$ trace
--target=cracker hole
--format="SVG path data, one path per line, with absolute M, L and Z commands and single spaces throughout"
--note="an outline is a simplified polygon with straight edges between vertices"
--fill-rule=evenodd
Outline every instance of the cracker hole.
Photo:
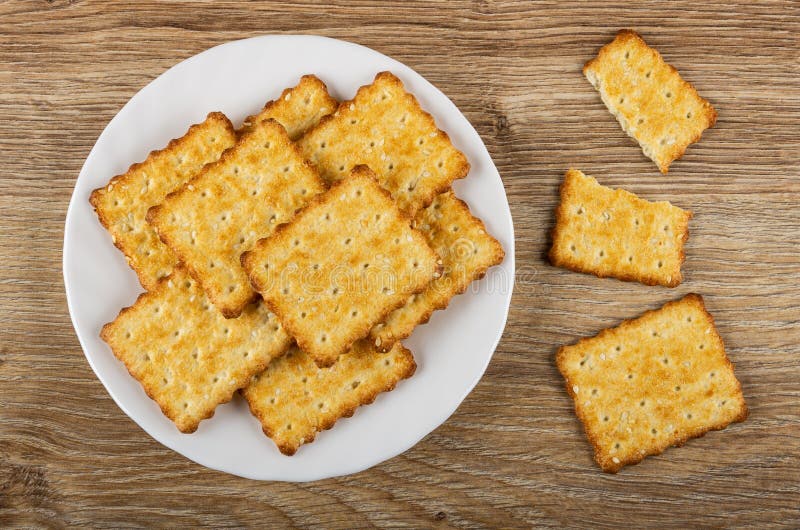
M 201 193 L 201 197 L 207 197 L 207 193 L 206 191 L 202 191 Z
M 688 322 L 692 322 L 692 318 L 690 317 L 691 316 L 687 317 L 686 321 Z
M 686 115 L 687 120 L 688 119 L 691 119 L 692 115 L 691 111 L 690 113 L 689 111 Z
M 291 423 L 286 425 L 286 430 L 292 430 L 292 425 Z
M 652 73 L 653 72 L 649 71 L 647 72 L 645 77 L 649 79 L 651 77 Z
M 301 380 L 301 382 L 305 384 L 306 382 L 307 384 L 307 377 L 304 376 Z
M 360 384 L 360 381 L 357 380 L 352 382 L 351 387 L 352 389 L 356 389 Z
M 656 331 L 652 331 L 652 335 L 653 337 L 657 337 L 658 336 L 658 332 Z
M 326 213 L 324 217 L 324 218 L 326 221 L 330 221 L 330 214 Z
M 641 406 L 639 407 L 644 407 L 646 403 L 645 399 L 644 401 L 643 399 L 642 401 L 640 401 L 639 405 Z
M 711 378 L 715 377 L 715 372 L 711 372 L 709 375 L 710 379 Z
M 326 342 L 327 340 L 327 336 L 324 334 L 323 333 L 320 337 L 320 341 L 322 342 Z
M 634 379 L 633 378 L 633 374 L 628 373 L 630 374 L 627 375 L 627 379 L 630 380 Z
M 727 402 L 727 400 L 722 400 L 719 405 L 720 407 L 724 406 Z
M 319 402 L 317 405 L 318 409 L 322 410 L 324 408 L 324 404 L 323 402 Z
M 305 319 L 307 315 L 307 313 L 302 311 L 300 315 L 301 319 Z
M 680 392 L 681 391 L 681 387 L 680 385 L 676 385 L 674 388 L 674 389 L 676 392 Z
M 663 267 L 663 263 L 664 262 L 660 261 L 659 260 L 657 264 L 658 268 L 662 268 Z
M 339 171 L 342 172 L 345 170 L 345 166 L 344 165 L 340 165 L 339 167 Z
M 215 267 L 215 263 L 212 261 L 210 261 L 209 264 L 209 268 L 213 268 Z
M 235 166 L 233 169 L 234 174 L 238 174 L 240 170 L 238 166 Z
M 326 147 L 326 142 L 321 142 L 320 144 L 320 148 L 323 149 L 327 148 Z
M 619 352 L 621 351 L 621 346 L 619 345 L 618 344 L 615 348 L 616 351 Z
M 388 359 L 384 361 L 384 365 L 387 366 L 391 365 L 390 364 L 390 362 Z
M 299 246 L 300 243 L 299 239 L 295 239 L 293 242 L 294 247 L 295 246 Z
M 607 415 L 603 417 L 603 421 L 606 422 L 610 421 L 609 420 L 609 415 L 608 417 Z
M 125 337 L 126 339 L 130 339 L 131 338 L 131 334 L 130 332 L 126 332 Z
M 596 389 L 592 389 L 591 395 L 595 396 L 598 395 L 598 389 L 594 388 Z
M 373 147 L 375 146 L 375 142 L 373 141 L 371 141 L 369 145 L 371 146 L 369 147 Z
M 289 289 L 285 287 L 284 287 L 282 291 L 282 292 L 284 295 L 288 295 L 289 293 Z
M 625 100 L 625 98 L 624 97 L 620 97 L 619 100 L 619 104 L 623 104 Z
M 572 249 L 570 250 L 574 252 L 576 251 L 576 247 L 573 243 L 570 248 Z
M 213 379 L 213 382 L 216 383 L 220 380 L 219 379 L 216 375 Z
M 602 249 L 599 253 L 600 258 L 601 257 L 604 257 L 605 254 L 603 250 Z
M 351 125 L 352 124 L 356 124 L 357 123 L 357 119 L 354 118 L 350 120 Z
M 228 291 L 229 293 L 233 293 L 236 289 L 236 286 L 234 285 L 230 286 L 229 285 Z
M 395 244 L 399 244 L 400 242 L 399 238 L 395 238 L 394 242 Z
M 440 161 L 437 164 L 438 169 L 443 167 L 443 163 L 444 162 Z
M 654 428 L 651 429 L 651 434 L 655 435 L 657 434 L 657 430 Z
M 628 259 L 629 263 L 632 263 L 633 261 L 633 256 L 629 256 Z
M 672 95 L 671 91 L 667 91 L 665 94 L 666 98 L 671 98 L 672 96 Z
M 271 142 L 267 141 L 266 143 L 265 141 L 264 148 L 269 149 L 271 146 Z
M 615 449 L 619 449 L 621 447 L 620 443 L 615 443 L 614 447 Z
M 669 361 L 667 357 L 664 357 L 662 360 L 662 361 L 664 365 L 668 365 L 669 363 Z
M 389 171 L 394 169 L 394 165 L 395 164 L 391 163 L 388 166 Z
M 351 317 L 356 317 L 358 314 L 359 313 L 355 310 L 354 309 L 351 313 Z
M 691 413 L 687 413 L 686 416 L 687 419 L 692 419 L 692 415 Z
M 275 399 L 273 396 L 269 401 L 270 401 L 270 404 L 274 404 L 276 400 Z
M 624 57 L 626 58 L 624 59 L 629 59 L 630 55 L 630 54 L 627 50 Z
M 338 294 L 339 290 L 339 288 L 338 287 L 334 287 L 331 291 L 333 295 L 334 295 Z
M 349 237 L 345 239 L 344 244 L 346 245 L 348 245 L 352 242 L 352 238 L 349 238 Z
M 639 226 L 640 222 L 638 218 L 636 219 L 635 220 L 635 225 L 638 226 Z
M 644 123 L 644 118 L 639 118 L 637 123 L 640 125 Z
M 314 270 L 318 270 L 319 269 L 319 265 L 318 263 L 314 263 L 312 266 L 313 271 Z
M 584 209 L 581 207 L 579 207 L 577 211 L 578 216 L 579 215 L 582 215 L 584 213 Z

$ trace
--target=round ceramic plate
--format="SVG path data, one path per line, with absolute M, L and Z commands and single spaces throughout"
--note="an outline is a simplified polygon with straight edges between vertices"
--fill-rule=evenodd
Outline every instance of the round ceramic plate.
M 373 50 L 347 42 L 312 36 L 266 36 L 222 44 L 175 65 L 136 94 L 105 128 L 90 153 L 79 175 L 67 214 L 63 258 L 64 279 L 71 318 L 88 362 L 120 408 L 156 440 L 201 465 L 252 479 L 303 481 L 355 473 L 402 453 L 445 421 L 455 410 L 482 376 L 505 327 L 514 277 L 514 235 L 509 207 L 500 176 L 477 132 L 446 96 L 408 67 Z M 290 457 L 280 454 L 238 395 L 222 406 L 191 435 L 181 434 L 146 395 L 98 335 L 103 324 L 114 319 L 121 308 L 131 305 L 142 290 L 136 277 L 95 217 L 88 200 L 90 192 L 186 131 L 190 124 L 202 121 L 209 111 L 223 111 L 236 125 L 309 72 L 325 81 L 334 98 L 349 99 L 383 69 L 393 71 L 468 158 L 472 168 L 467 178 L 456 182 L 454 188 L 506 249 L 505 261 L 451 302 L 447 310 L 436 312 L 428 324 L 418 328 L 404 344 L 414 353 L 418 366 L 416 374 L 368 406 L 361 407 L 352 418 L 343 419 Z

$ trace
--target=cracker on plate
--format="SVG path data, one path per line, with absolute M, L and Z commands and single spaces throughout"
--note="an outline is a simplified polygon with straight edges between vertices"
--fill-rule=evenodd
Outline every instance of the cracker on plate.
M 295 347 L 289 353 L 274 360 L 263 373 L 254 376 L 251 383 L 242 392 L 254 416 L 261 422 L 264 433 L 274 440 L 280 451 L 287 455 L 293 455 L 302 444 L 314 441 L 317 433 L 331 428 L 338 419 L 352 416 L 358 407 L 373 402 L 379 393 L 391 391 L 400 380 L 410 377 L 414 373 L 416 366 L 411 352 L 398 343 L 389 352 L 381 353 L 375 350 L 369 341 L 359 341 L 331 367 L 319 368 L 311 356 Z
M 637 281 L 647 285 L 677 286 L 682 281 L 681 266 L 684 260 L 683 246 L 688 237 L 688 223 L 692 214 L 665 201 L 649 202 L 626 191 L 602 186 L 593 178 L 571 168 L 566 174 L 560 190 L 561 199 L 556 211 L 556 223 L 552 236 L 553 241 L 549 256 L 553 265 L 602 277 L 613 277 L 628 281 Z
M 384 321 L 373 328 L 370 334 L 377 348 L 385 352 L 397 341 L 409 336 L 417 325 L 427 322 L 433 312 L 446 307 L 454 296 L 464 292 L 472 281 L 483 277 L 489 268 L 502 262 L 505 253 L 499 242 L 488 234 L 482 221 L 472 215 L 466 203 L 456 197 L 451 190 L 436 197 L 431 205 L 417 214 L 415 221 L 415 227 L 424 234 L 430 246 L 442 259 L 443 270 L 441 277 L 434 279 L 421 293 L 413 295 L 405 304 L 388 315 Z
M 659 53 L 647 45 L 641 37 L 633 31 L 625 29 L 620 31 L 612 42 L 603 47 L 595 58 L 586 63 L 583 69 L 584 74 L 592 85 L 598 90 L 605 105 L 618 120 L 625 132 L 639 143 L 644 153 L 656 163 L 662 173 L 667 173 L 671 162 L 681 157 L 689 145 L 699 140 L 703 131 L 714 125 L 718 114 L 708 101 L 700 97 L 692 85 L 683 80 L 675 68 L 665 62 Z
M 362 338 L 390 312 L 400 306 L 413 294 L 422 291 L 440 271 L 439 259 L 420 232 L 410 227 L 410 221 L 398 208 L 387 192 L 376 182 L 370 169 L 358 165 L 350 176 L 316 198 L 289 223 L 278 228 L 271 237 L 260 240 L 252 250 L 242 255 L 242 263 L 256 289 L 304 351 L 308 352 L 320 366 L 329 366 L 357 340 Z
M 411 216 L 432 202 L 435 196 L 448 189 L 453 180 L 465 177 L 470 169 L 466 156 L 453 146 L 447 134 L 437 128 L 433 117 L 422 109 L 414 96 L 406 91 L 401 81 L 389 72 L 378 73 L 372 84 L 360 88 L 353 100 L 342 103 L 334 114 L 321 120 L 320 124 L 298 141 L 307 159 L 315 164 L 323 179 L 332 182 L 345 178 L 356 165 L 368 165 L 376 174 L 380 183 L 389 191 L 401 209 Z
M 268 102 L 260 112 L 245 119 L 239 131 L 240 134 L 250 132 L 255 124 L 266 119 L 273 119 L 286 128 L 289 137 L 294 141 L 318 124 L 322 118 L 334 112 L 339 103 L 329 95 L 326 85 L 314 75 L 304 75 L 295 87 L 285 89 L 277 100 Z
M 659 454 L 669 447 L 682 445 L 687 440 L 747 419 L 747 409 L 741 389 L 711 316 L 706 310 L 701 295 L 691 294 L 660 308 L 572 345 L 561 347 L 556 356 L 556 363 L 565 380 L 568 393 L 574 400 L 576 412 L 594 449 L 595 459 L 604 471 L 616 472 L 625 465 L 638 463 L 647 456 Z
M 294 216 L 295 211 L 305 206 L 310 199 L 326 188 L 312 166 L 306 162 L 282 125 L 270 119 L 258 123 L 216 162 L 205 167 L 198 175 L 177 191 L 170 193 L 160 205 L 150 209 L 147 219 L 155 228 L 161 238 L 176 254 L 202 286 L 216 307 L 228 318 L 235 318 L 256 296 L 240 263 L 240 255 L 251 248 L 259 238 L 270 235 L 277 226 Z
M 185 135 L 170 142 L 164 149 L 151 152 L 143 162 L 132 165 L 126 173 L 115 177 L 105 186 L 92 191 L 90 201 L 101 223 L 111 234 L 113 242 L 123 253 L 145 289 L 153 289 L 159 280 L 169 275 L 177 263 L 177 259 L 160 240 L 145 218 L 149 208 L 160 203 L 166 195 L 196 175 L 205 164 L 216 161 L 225 150 L 233 145 L 236 139 L 234 128 L 226 116 L 218 111 L 209 114 L 204 122 L 191 126 Z
M 184 433 L 194 432 L 202 420 L 211 417 L 219 404 L 229 401 L 235 391 L 248 384 L 252 376 L 264 370 L 272 359 L 287 352 L 292 340 L 281 327 L 277 319 L 263 304 L 251 305 L 236 319 L 226 319 L 213 307 L 196 281 L 179 265 L 169 277 L 161 280 L 151 291 L 141 294 L 133 306 L 123 309 L 115 320 L 102 328 L 101 338 L 108 343 L 116 357 L 125 364 L 131 375 L 140 382 L 147 394 L 158 403 L 165 415 Z

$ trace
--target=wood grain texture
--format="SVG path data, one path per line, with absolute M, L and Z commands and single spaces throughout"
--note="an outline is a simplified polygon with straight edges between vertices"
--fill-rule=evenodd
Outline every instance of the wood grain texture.
M 240 526 L 363 527 L 373 526 L 534 527 L 780 527 L 800 527 L 800 134 L 800 4 L 791 1 L 614 3 L 493 1 L 407 2 L 381 6 L 365 1 L 320 10 L 316 2 L 287 3 L 28 0 L 0 3 L 0 490 L 0 526 Z M 69 321 L 61 274 L 62 231 L 67 204 L 82 163 L 103 127 L 136 91 L 178 61 L 224 41 L 269 33 L 318 34 L 355 41 L 405 62 L 446 92 L 480 132 L 503 177 L 515 221 L 518 274 L 507 330 L 484 378 L 451 419 L 406 453 L 358 475 L 307 484 L 257 483 L 204 469 L 154 442 L 116 407 L 85 361 Z M 692 291 L 703 293 L 741 380 L 751 414 L 748 420 L 611 476 L 602 474 L 595 464 L 553 361 L 556 348 Z M 668 200 L 693 211 L 683 285 L 672 290 L 596 278 L 551 267 L 544 261 L 560 179 L 568 166 L 580 168 L 612 187 L 623 187 L 650 200 Z M 720 120 L 664 177 L 621 130 L 579 70 L 622 27 L 633 27 L 717 108 Z

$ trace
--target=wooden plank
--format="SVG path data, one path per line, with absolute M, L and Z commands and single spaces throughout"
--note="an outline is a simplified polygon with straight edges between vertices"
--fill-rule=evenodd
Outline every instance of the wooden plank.
M 791 1 L 610 3 L 503 1 L 404 2 L 378 7 L 366 0 L 333 7 L 321 15 L 318 3 L 181 2 L 36 0 L 0 3 L 0 327 L 0 525 L 287 526 L 596 526 L 798 526 L 800 507 L 800 178 L 800 5 Z M 64 213 L 79 169 L 103 127 L 136 91 L 178 61 L 221 42 L 268 33 L 318 34 L 355 41 L 405 62 L 443 90 L 458 105 L 483 137 L 503 176 L 515 220 L 518 276 L 506 333 L 485 376 L 452 418 L 405 454 L 354 476 L 306 484 L 256 483 L 204 469 L 154 442 L 116 407 L 85 361 L 69 321 L 60 269 Z M 694 290 L 704 295 L 740 377 L 752 416 L 746 421 L 609 477 L 597 470 L 552 360 L 557 347 Z M 544 261 L 560 179 L 568 166 L 581 168 L 607 185 L 626 188 L 650 200 L 669 200 L 694 212 L 682 286 L 672 290 L 599 279 L 554 268 Z M 718 108 L 720 121 L 664 177 L 623 132 L 579 72 L 582 64 L 622 26 L 636 29 Z

